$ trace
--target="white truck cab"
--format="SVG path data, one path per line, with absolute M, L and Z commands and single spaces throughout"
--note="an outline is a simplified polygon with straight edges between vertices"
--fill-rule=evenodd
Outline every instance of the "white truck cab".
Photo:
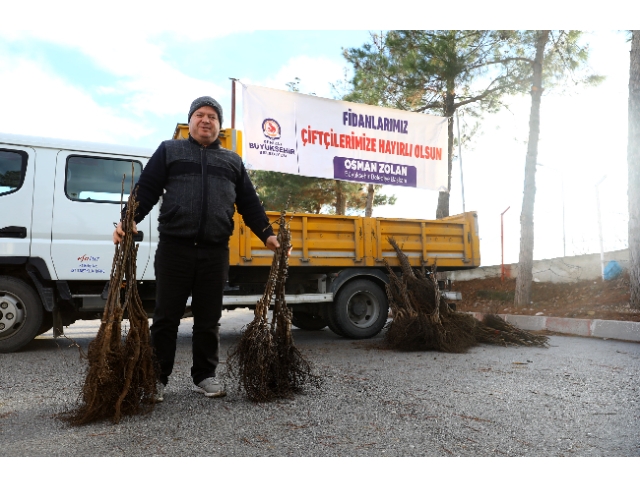
M 109 280 L 114 252 L 112 237 L 114 223 L 120 220 L 121 194 L 124 183 L 125 202 L 130 191 L 132 169 L 136 181 L 153 151 L 141 148 L 43 138 L 0 133 L 0 352 L 12 352 L 27 344 L 36 336 L 53 328 L 56 335 L 61 334 L 64 326 L 78 319 L 99 317 L 104 305 L 103 294 L 105 282 Z M 154 280 L 153 257 L 157 243 L 157 205 L 138 226 L 140 239 L 137 260 L 137 275 L 143 300 L 153 301 L 153 289 L 145 296 L 144 283 Z

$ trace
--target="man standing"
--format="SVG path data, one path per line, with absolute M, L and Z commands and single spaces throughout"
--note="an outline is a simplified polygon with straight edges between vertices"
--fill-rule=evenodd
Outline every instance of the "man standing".
M 223 291 L 229 262 L 228 242 L 233 230 L 234 203 L 245 222 L 270 250 L 275 251 L 279 244 L 239 155 L 221 147 L 218 138 L 222 121 L 222 108 L 214 98 L 204 96 L 193 101 L 188 114 L 190 136 L 187 140 L 170 140 L 162 142 L 145 167 L 136 186 L 138 206 L 134 222 L 139 223 L 149 212 L 162 195 L 163 199 L 158 220 L 159 242 L 155 258 L 156 301 L 151 332 L 151 339 L 160 372 L 156 401 L 163 401 L 163 390 L 173 369 L 178 329 L 189 295 L 193 296 L 191 306 L 194 319 L 192 341 L 193 364 L 191 372 L 195 390 L 209 397 L 222 397 L 227 393 L 215 376 L 219 355 L 219 320 L 221 316 Z M 114 244 L 120 242 L 125 233 L 119 223 L 113 234 Z

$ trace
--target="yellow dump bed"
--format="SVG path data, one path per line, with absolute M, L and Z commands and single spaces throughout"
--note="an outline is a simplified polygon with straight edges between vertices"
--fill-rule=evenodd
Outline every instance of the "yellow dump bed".
M 393 267 L 400 266 L 397 257 L 387 238 L 394 237 L 414 267 L 429 266 L 435 263 L 440 271 L 473 268 L 480 266 L 480 258 L 477 215 L 474 211 L 438 220 L 421 220 L 390 218 L 371 218 L 356 216 L 340 216 L 316 214 L 296 213 L 289 214 L 293 248 L 289 262 L 292 267 L 384 267 L 384 258 Z M 270 266 L 273 255 L 250 230 L 236 212 L 235 229 L 230 241 L 230 266 Z M 272 222 L 277 220 L 279 212 L 266 212 Z

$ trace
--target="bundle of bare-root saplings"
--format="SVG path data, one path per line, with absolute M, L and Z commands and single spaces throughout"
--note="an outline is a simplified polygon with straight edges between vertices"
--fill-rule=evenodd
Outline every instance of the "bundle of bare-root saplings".
M 393 319 L 389 325 L 385 337 L 385 342 L 388 347 L 408 351 L 431 350 L 460 353 L 479 343 L 490 343 L 504 345 L 547 346 L 548 337 L 532 334 L 516 327 L 494 314 L 487 314 L 481 322 L 470 314 L 454 311 L 447 303 L 439 289 L 436 278 L 435 265 L 429 273 L 424 269 L 413 270 L 407 257 L 393 238 L 388 238 L 393 247 L 400 261 L 402 271 L 400 276 L 396 275 L 385 260 L 390 280 L 386 288 Z
M 144 310 L 136 285 L 136 262 L 138 246 L 133 240 L 134 215 L 138 204 L 132 189 L 122 224 L 125 234 L 121 243 L 116 245 L 112 267 L 107 300 L 97 337 L 90 343 L 88 350 L 88 369 L 81 395 L 81 402 L 76 408 L 61 416 L 73 425 L 80 425 L 103 419 L 110 419 L 117 424 L 123 416 L 149 412 L 153 407 L 156 390 L 156 378 L 149 336 L 148 316 Z M 130 324 L 123 334 L 122 320 L 125 313 Z
M 292 311 L 287 307 L 285 299 L 285 285 L 288 272 L 288 258 L 291 245 L 291 231 L 283 210 L 278 220 L 279 227 L 277 236 L 280 246 L 275 253 L 263 296 L 257 303 L 252 322 L 246 326 L 238 343 L 229 351 L 228 364 L 230 375 L 239 379 L 239 387 L 243 388 L 249 400 L 256 402 L 265 402 L 281 398 L 287 398 L 302 391 L 305 385 L 320 386 L 320 378 L 312 372 L 312 367 L 295 346 L 291 332 Z M 272 317 L 269 323 L 268 312 L 273 299 L 274 300 Z

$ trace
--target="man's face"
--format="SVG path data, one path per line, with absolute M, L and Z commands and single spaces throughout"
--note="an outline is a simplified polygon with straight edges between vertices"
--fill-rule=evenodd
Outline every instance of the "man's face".
M 207 146 L 214 142 L 218 137 L 220 130 L 220 124 L 217 113 L 211 106 L 203 106 L 193 113 L 189 122 L 189 131 L 192 137 L 201 144 Z

